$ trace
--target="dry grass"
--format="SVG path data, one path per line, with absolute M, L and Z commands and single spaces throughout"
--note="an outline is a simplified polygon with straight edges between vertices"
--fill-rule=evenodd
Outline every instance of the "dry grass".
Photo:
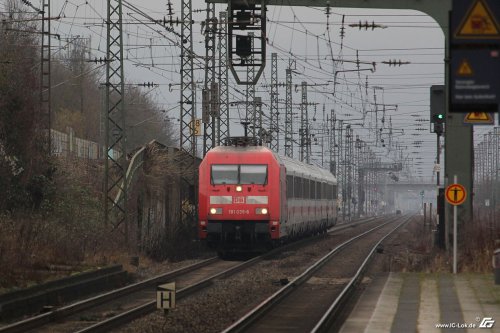
M 70 160 L 68 161 L 57 161 L 57 170 L 54 179 L 57 190 L 54 198 L 49 201 L 44 201 L 40 210 L 19 212 L 14 215 L 4 214 L 0 216 L 0 285 L 0 289 L 25 286 L 51 278 L 57 277 L 94 266 L 104 265 L 114 261 L 123 251 L 120 242 L 123 237 L 119 232 L 111 232 L 102 222 L 102 216 L 100 183 L 101 167 L 97 164 Z
M 452 253 L 452 244 L 450 240 L 450 249 L 447 251 L 441 250 L 434 245 L 434 238 L 437 234 L 432 230 L 436 227 L 423 226 L 423 217 L 417 217 L 415 221 L 407 225 L 403 232 L 407 236 L 403 236 L 399 243 L 395 244 L 391 251 L 390 261 L 389 266 L 391 271 L 424 272 L 430 273 L 435 272 L 451 272 L 453 260 Z M 458 263 L 458 272 L 491 273 L 492 269 L 492 257 L 495 249 L 499 244 L 495 245 L 495 240 L 500 239 L 499 228 L 494 222 L 477 219 L 474 222 L 460 227 L 459 232 L 462 236 L 459 240 L 458 251 L 459 256 Z M 492 221 L 500 221 L 499 217 Z
M 178 260 L 195 257 L 204 251 L 198 242 L 193 242 L 194 237 L 191 226 L 184 224 L 175 224 L 172 228 L 152 229 L 150 241 L 139 248 L 144 252 L 139 254 L 131 247 L 125 246 L 124 236 L 121 230 L 112 230 L 112 226 L 104 226 L 103 207 L 102 177 L 104 173 L 102 163 L 79 159 L 63 159 L 55 162 L 57 168 L 54 179 L 55 196 L 49 200 L 43 201 L 39 210 L 26 211 L 13 214 L 0 213 L 0 284 L 0 290 L 22 287 L 74 273 L 74 272 L 110 264 L 121 263 L 128 271 L 137 271 L 138 268 L 130 265 L 130 255 L 140 256 L 141 268 L 152 263 L 146 256 L 159 260 Z M 139 190 L 135 189 L 131 193 L 148 190 L 155 193 L 163 189 L 168 189 L 174 178 L 186 170 L 173 167 L 172 157 L 161 156 L 146 166 L 150 172 L 141 178 Z M 129 197 L 130 220 L 138 219 L 132 212 L 137 210 L 137 194 Z M 129 245 L 136 241 L 136 222 L 129 226 Z
M 488 273 L 492 271 L 492 259 L 493 253 L 496 247 L 500 246 L 500 244 L 495 244 L 496 240 L 500 238 L 500 225 L 497 225 L 496 221 L 500 222 L 500 216 L 491 222 L 484 219 L 475 221 L 474 223 L 463 226 L 462 237 L 460 241 L 461 246 L 460 257 L 460 261 L 459 270 L 465 272 L 471 272 Z
M 44 202 L 40 211 L 11 215 L 0 215 L 0 290 L 23 287 L 90 268 L 115 263 L 121 263 L 130 271 L 138 270 L 129 263 L 130 254 L 124 247 L 122 234 L 109 228 L 102 223 L 101 188 L 102 166 L 96 163 L 66 160 L 57 162 L 58 171 L 55 176 L 57 192 L 56 198 L 50 202 Z M 414 221 L 405 227 L 390 247 L 385 250 L 389 254 L 387 264 L 390 271 L 417 272 L 450 272 L 452 264 L 451 251 L 440 251 L 434 244 L 434 227 L 424 226 L 422 217 L 416 217 Z M 500 238 L 498 227 L 494 222 L 476 219 L 473 223 L 461 227 L 462 238 L 459 247 L 459 272 L 491 273 L 491 259 L 496 246 L 495 240 Z M 176 231 L 178 238 L 171 235 L 160 235 L 154 248 L 160 248 L 165 260 L 165 254 L 169 253 L 168 258 L 185 259 L 188 253 L 201 251 L 196 243 L 189 242 L 189 229 L 182 232 Z M 145 255 L 140 256 L 141 267 L 152 265 L 152 261 Z M 499 217 L 492 221 L 500 221 Z

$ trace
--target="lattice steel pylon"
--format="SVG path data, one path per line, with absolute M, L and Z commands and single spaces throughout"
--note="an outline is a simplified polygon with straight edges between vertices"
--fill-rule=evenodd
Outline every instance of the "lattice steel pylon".
M 278 95 L 279 97 L 278 88 L 278 78 L 277 53 L 271 53 L 271 92 L 270 115 L 270 149 L 276 152 L 279 152 L 279 112 Z
M 253 138 L 256 138 L 256 120 L 255 91 L 255 84 L 250 84 L 246 86 L 246 113 L 245 120 L 250 126 L 251 131 L 249 135 Z M 254 56 L 252 53 L 247 59 L 248 66 L 247 67 L 247 79 L 250 83 L 254 80 L 255 72 L 255 67 L 252 65 L 254 61 Z M 251 47 L 253 50 L 254 40 L 254 36 L 252 32 L 248 34 L 251 40 Z
M 352 205 L 353 174 L 352 176 L 353 168 L 353 156 L 354 158 L 353 149 L 353 130 L 350 126 L 346 131 L 346 136 L 347 140 L 346 147 L 346 158 L 347 166 L 346 164 L 347 184 L 347 191 L 348 215 L 351 220 L 352 217 L 352 210 L 351 203 Z
M 336 142 L 336 138 L 335 134 L 336 132 L 335 128 L 336 122 L 336 118 L 335 113 L 333 109 L 331 109 L 328 128 L 329 146 L 329 168 L 331 173 L 336 176 L 337 172 L 336 170 L 337 162 L 336 149 L 337 151 Z
M 105 125 L 105 141 L 106 149 L 105 172 L 105 187 L 106 191 L 105 208 L 105 223 L 112 222 L 114 229 L 124 223 L 125 242 L 128 244 L 127 201 L 127 185 L 125 177 L 126 169 L 126 154 L 125 121 L 124 88 L 123 50 L 122 27 L 122 0 L 108 0 L 107 7 L 107 45 L 106 68 L 106 105 L 107 115 Z
M 349 199 L 349 186 L 348 181 L 349 177 L 348 173 L 349 153 L 348 154 L 349 148 L 349 129 L 350 127 L 348 123 L 344 129 L 345 133 L 342 137 L 343 142 L 342 147 L 342 155 L 343 153 L 342 162 L 342 175 L 343 173 L 342 182 L 342 186 L 343 200 L 344 204 L 342 209 L 343 213 L 343 218 L 347 217 L 347 210 L 350 204 Z
M 203 103 L 209 103 L 203 106 L 202 122 L 204 123 L 203 144 L 203 157 L 212 148 L 217 145 L 217 138 L 219 137 L 217 124 L 216 120 L 219 116 L 218 108 L 219 106 L 218 95 L 218 90 L 216 82 L 215 61 L 217 20 L 215 16 L 215 4 L 207 3 L 205 30 L 205 81 L 203 93 L 204 95 L 208 95 L 208 99 L 203 97 Z
M 308 113 L 307 88 L 307 82 L 303 81 L 301 84 L 301 102 L 300 106 L 301 116 L 301 123 L 299 132 L 300 136 L 300 160 L 303 162 L 309 163 L 309 148 Z
M 218 49 L 219 57 L 219 70 L 218 74 L 219 88 L 219 116 L 217 119 L 219 131 L 216 133 L 218 134 L 217 143 L 219 145 L 225 141 L 230 136 L 229 121 L 229 105 L 228 82 L 228 74 L 227 33 L 227 12 L 219 12 L 219 27 L 218 31 L 219 39 Z
M 286 108 L 285 115 L 285 144 L 284 142 L 285 150 L 285 156 L 293 158 L 293 120 L 292 97 L 292 67 L 296 63 L 290 59 L 288 68 L 286 70 L 286 93 L 285 110 Z
M 262 120 L 263 120 L 262 97 L 255 97 L 254 100 L 254 111 L 255 127 L 258 128 L 257 135 L 264 142 L 266 141 L 267 137 L 267 132 L 263 128 L 263 124 Z
M 41 12 L 42 14 L 42 30 L 41 53 L 40 85 L 40 111 L 39 115 L 40 119 L 38 119 L 41 130 L 42 136 L 41 142 L 42 148 L 47 155 L 51 154 L 51 72 L 51 17 L 50 0 L 43 0 Z
M 195 120 L 195 88 L 193 68 L 193 34 L 192 27 L 193 23 L 192 16 L 192 0 L 182 0 L 181 9 L 181 87 L 180 91 L 181 95 L 180 102 L 180 148 L 181 152 L 180 163 L 180 167 L 183 171 L 181 178 L 181 182 L 179 189 L 181 223 L 191 223 L 196 221 L 197 212 L 194 206 L 196 201 L 197 178 L 197 174 L 195 166 L 196 152 L 196 140 L 194 128 Z M 189 191 L 192 187 L 193 191 Z
M 344 162 L 343 153 L 342 155 L 343 147 L 343 120 L 338 120 L 338 130 L 336 131 L 337 137 L 337 148 L 336 153 L 337 171 L 336 173 L 337 181 L 340 197 L 342 204 L 342 217 L 345 218 L 345 209 L 344 211 L 345 201 L 346 197 L 345 197 L 344 174 L 343 166 Z
M 182 41 L 181 46 L 181 98 L 180 102 L 181 106 L 180 117 L 180 149 L 189 154 L 194 154 L 196 150 L 195 139 L 193 128 L 195 117 L 194 99 L 193 64 L 193 56 L 192 52 L 193 48 L 192 33 L 192 0 L 183 0 L 181 7 L 181 37 Z

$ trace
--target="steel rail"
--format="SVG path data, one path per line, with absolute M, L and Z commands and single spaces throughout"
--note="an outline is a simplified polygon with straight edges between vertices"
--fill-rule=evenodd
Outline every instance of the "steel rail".
M 241 332 L 245 330 L 264 315 L 278 303 L 290 294 L 298 287 L 308 280 L 311 276 L 323 266 L 335 255 L 341 250 L 350 244 L 374 231 L 379 229 L 390 223 L 396 222 L 397 218 L 394 218 L 389 221 L 368 230 L 344 242 L 336 247 L 309 267 L 305 271 L 258 305 L 226 329 L 221 332 L 224 333 Z
M 115 316 L 78 331 L 75 333 L 105 332 L 129 322 L 137 318 L 156 310 L 156 300 L 146 303 Z M 216 279 L 224 278 L 233 275 L 258 262 L 270 254 L 266 254 L 261 256 L 255 257 L 240 264 L 213 275 L 190 286 L 183 288 L 176 292 L 176 300 L 180 300 L 191 294 L 208 286 Z
M 28 330 L 33 330 L 51 322 L 59 320 L 79 312 L 137 291 L 149 286 L 154 285 L 193 271 L 210 264 L 218 259 L 214 257 L 192 265 L 184 267 L 168 273 L 164 274 L 112 291 L 87 299 L 65 306 L 43 314 L 20 321 L 6 326 L 0 327 L 0 333 L 11 333 L 24 332 Z M 234 267 L 212 276 L 195 284 L 180 290 L 176 293 L 177 299 L 181 299 L 209 285 L 213 280 L 230 276 L 256 263 L 264 258 L 274 255 L 278 251 L 288 250 L 316 239 L 316 237 L 308 237 L 273 250 L 261 256 L 256 257 Z M 156 301 L 145 303 L 137 307 L 124 312 L 118 315 L 79 331 L 80 332 L 102 332 L 119 326 L 156 310 Z M 345 223 L 332 227 L 327 233 L 331 233 L 358 226 L 364 224 L 376 221 L 377 218 L 372 217 L 363 219 L 353 223 Z
M 197 283 L 182 289 L 176 292 L 176 299 L 180 300 L 209 285 L 216 279 L 225 278 L 235 274 L 250 266 L 255 264 L 265 258 L 271 256 L 280 251 L 286 250 L 298 246 L 315 239 L 310 237 L 273 250 L 265 254 L 246 261 L 241 264 L 211 276 Z M 156 300 L 154 300 L 143 304 L 134 308 L 83 329 L 76 332 L 77 333 L 88 333 L 105 332 L 130 322 L 133 320 L 150 313 L 156 311 Z M 357 226 L 358 225 L 375 221 L 377 218 L 367 218 L 359 222 L 335 227 L 329 230 L 330 233 Z
M 51 322 L 61 319 L 78 312 L 114 299 L 137 291 L 150 286 L 179 276 L 191 272 L 208 265 L 218 260 L 217 256 L 197 263 L 142 281 L 90 298 L 65 306 L 43 314 L 20 321 L 14 323 L 6 326 L 0 327 L 0 333 L 11 333 L 24 332 L 28 330 L 32 330 Z
M 311 331 L 313 333 L 327 332 L 332 325 L 337 316 L 336 315 L 340 313 L 342 306 L 347 302 L 349 297 L 357 286 L 362 278 L 363 274 L 377 249 L 383 241 L 401 227 L 410 221 L 412 217 L 408 217 L 376 243 L 359 268 L 354 276 L 344 288 L 336 299 L 332 303 L 322 317 Z

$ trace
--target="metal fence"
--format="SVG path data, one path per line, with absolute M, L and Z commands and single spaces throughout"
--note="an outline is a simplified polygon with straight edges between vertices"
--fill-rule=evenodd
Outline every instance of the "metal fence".
M 105 147 L 96 142 L 91 141 L 75 137 L 73 129 L 69 128 L 66 133 L 51 129 L 52 151 L 53 155 L 68 157 L 72 156 L 75 157 L 89 159 L 104 159 L 106 150 Z M 120 155 L 120 152 L 116 150 L 111 150 L 112 158 L 117 160 Z

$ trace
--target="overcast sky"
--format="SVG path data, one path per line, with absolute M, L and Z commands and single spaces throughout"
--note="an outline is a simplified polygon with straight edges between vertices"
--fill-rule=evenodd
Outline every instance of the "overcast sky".
M 317 85 L 308 89 L 308 102 L 317 103 L 316 121 L 311 120 L 315 108 L 308 107 L 312 129 L 319 129 L 324 124 L 323 107 L 329 112 L 334 108 L 337 118 L 353 124 L 355 134 L 371 144 L 379 156 L 386 160 L 393 160 L 396 144 L 404 148 L 405 157 L 412 158 L 415 171 L 430 181 L 436 153 L 436 137 L 430 132 L 429 117 L 429 91 L 431 85 L 444 84 L 444 34 L 433 19 L 418 11 L 353 9 L 331 8 L 328 18 L 324 8 L 278 7 L 270 6 L 268 12 L 268 65 L 256 88 L 256 95 L 262 97 L 265 114 L 269 114 L 270 57 L 272 52 L 278 53 L 279 81 L 285 83 L 285 72 L 289 59 L 295 59 L 298 65 L 293 80 L 299 87 L 293 96 L 294 103 L 300 103 L 300 83 L 304 81 Z M 132 4 L 153 19 L 160 19 L 167 15 L 167 1 L 146 1 L 129 0 L 124 3 L 124 32 L 126 80 L 130 83 L 154 82 L 160 86 L 151 89 L 151 94 L 172 119 L 179 117 L 180 50 L 178 37 L 129 8 L 127 4 Z M 65 52 L 66 39 L 77 35 L 91 38 L 92 57 L 104 57 L 106 49 L 106 28 L 103 22 L 106 15 L 106 0 L 52 0 L 52 17 L 62 16 L 52 23 L 53 32 L 61 35 L 63 39 L 53 41 L 54 53 Z M 193 38 L 196 54 L 204 55 L 204 37 L 201 33 L 201 23 L 205 18 L 206 4 L 202 1 L 193 1 L 194 15 Z M 356 54 L 361 62 L 376 63 L 375 72 L 367 71 L 338 73 L 334 96 L 333 77 L 335 71 L 354 70 L 357 66 L 350 62 L 357 59 Z M 231 133 L 241 133 L 240 121 L 245 115 L 245 107 L 241 105 L 230 109 Z M 230 101 L 244 100 L 245 86 L 238 86 L 231 77 Z M 201 89 L 204 76 L 203 67 L 195 66 L 195 79 Z M 382 27 L 368 30 L 348 26 L 359 22 L 379 25 Z M 172 0 L 173 18 L 180 17 L 180 1 Z M 313 145 L 314 163 L 321 161 L 321 148 Z M 285 89 L 280 87 L 282 114 L 284 124 L 284 109 Z M 381 62 L 394 60 L 409 64 L 391 66 Z M 392 123 L 392 147 L 388 146 L 390 123 Z M 198 93 L 198 116 L 201 108 L 201 93 Z M 479 135 L 492 128 L 488 126 L 480 128 Z M 339 37 L 344 18 L 344 38 Z M 375 131 L 381 128 L 382 137 L 375 137 Z M 342 63 L 331 61 L 332 54 L 335 59 L 347 60 Z M 217 5 L 216 12 L 226 9 L 223 5 Z M 360 64 L 361 68 L 370 69 L 371 65 Z M 180 26 L 173 26 L 175 31 L 180 32 Z M 387 146 L 382 148 L 381 138 Z M 194 63 L 201 64 L 201 58 Z M 375 100 L 378 105 L 375 112 Z

